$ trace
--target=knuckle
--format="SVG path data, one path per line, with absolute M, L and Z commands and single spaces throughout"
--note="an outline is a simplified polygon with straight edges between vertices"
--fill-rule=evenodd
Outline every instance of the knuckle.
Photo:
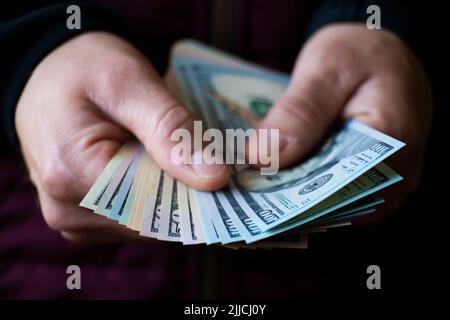
M 342 41 L 342 36 L 336 36 L 336 32 L 335 27 L 326 27 L 323 29 L 318 31 L 318 35 L 311 41 L 310 45 L 306 47 L 306 55 L 312 60 L 310 60 L 314 65 L 321 66 L 315 70 L 320 70 L 319 74 L 332 71 L 336 73 L 343 72 L 354 69 L 360 58 L 361 52 L 360 47 L 358 47 L 351 41 Z
M 308 125 L 317 121 L 321 117 L 316 107 L 311 104 L 301 97 L 293 95 L 286 96 L 279 102 L 278 107 L 279 112 L 283 113 L 282 117 L 288 117 L 296 120 L 296 124 Z
M 348 45 L 338 45 L 331 42 L 321 53 L 318 57 L 320 59 L 319 63 L 321 66 L 320 70 L 331 70 L 338 74 L 349 70 L 353 70 L 355 66 L 355 62 L 359 59 L 359 54 L 353 48 Z
M 41 175 L 40 179 L 42 191 L 44 192 L 53 199 L 62 200 L 66 199 L 70 192 L 70 183 L 72 178 L 70 172 L 58 161 L 54 160 L 50 160 L 45 166 Z
M 140 65 L 138 61 L 134 57 L 125 55 L 116 55 L 111 56 L 109 61 L 102 64 L 103 68 L 102 70 L 106 76 L 112 77 L 109 79 L 120 82 L 126 79 L 128 74 L 132 74 L 140 69 Z
M 125 86 L 130 85 L 130 77 L 140 70 L 139 63 L 134 58 L 116 54 L 101 62 L 96 69 L 95 80 L 96 81 L 95 86 L 103 97 L 107 97 L 116 101 L 120 98 L 122 92 L 124 92 Z

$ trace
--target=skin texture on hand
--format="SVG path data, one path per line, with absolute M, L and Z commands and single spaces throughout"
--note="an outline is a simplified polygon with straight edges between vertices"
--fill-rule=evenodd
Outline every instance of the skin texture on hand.
M 386 213 L 396 210 L 410 193 L 418 187 L 426 144 L 430 130 L 432 110 L 432 96 L 429 82 L 418 60 L 402 41 L 388 31 L 370 30 L 361 24 L 338 24 L 325 27 L 315 33 L 304 46 L 297 59 L 289 87 L 260 125 L 261 128 L 280 128 L 280 146 L 284 146 L 280 151 L 280 166 L 289 166 L 301 160 L 323 137 L 328 129 L 334 122 L 346 119 L 355 119 L 406 143 L 406 147 L 386 162 L 404 177 L 405 181 L 387 190 L 384 194 L 387 203 L 380 207 L 380 212 L 360 221 L 375 222 L 384 218 Z
M 199 189 L 208 190 L 220 188 L 227 182 L 229 174 L 226 165 L 199 166 L 175 165 L 170 160 L 172 145 L 170 138 L 172 131 L 177 128 L 193 129 L 194 116 L 172 97 L 148 61 L 134 48 L 125 41 L 111 34 L 99 32 L 94 32 L 81 35 L 65 43 L 49 54 L 36 68 L 28 81 L 19 101 L 16 112 L 16 127 L 23 154 L 29 170 L 31 179 L 37 189 L 44 218 L 51 228 L 62 232 L 67 237 L 73 239 L 98 238 L 102 240 L 124 235 L 134 237 L 134 233 L 94 215 L 79 207 L 78 203 L 89 189 L 109 160 L 124 142 L 134 135 L 144 144 L 147 150 L 163 169 L 173 176 Z

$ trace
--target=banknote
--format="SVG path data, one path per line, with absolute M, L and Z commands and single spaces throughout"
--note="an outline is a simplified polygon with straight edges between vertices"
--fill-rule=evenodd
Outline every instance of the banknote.
M 114 173 L 108 185 L 105 190 L 101 196 L 96 209 L 95 208 L 94 213 L 105 216 L 108 216 L 113 207 L 114 203 L 117 198 L 120 188 L 125 179 L 126 174 L 133 160 L 136 162 L 140 156 L 140 152 L 134 152 L 136 153 L 131 153 L 127 156 Z M 143 146 L 139 146 L 136 150 L 141 150 Z
M 257 123 L 262 120 L 272 105 L 281 95 L 289 83 L 289 77 L 281 73 L 255 70 L 244 70 L 209 64 L 192 59 L 175 56 L 172 62 L 176 79 L 180 85 L 183 98 L 197 115 L 201 117 L 207 127 L 213 127 L 223 130 L 233 128 L 243 128 L 256 127 Z
M 117 221 L 119 221 L 126 203 L 127 198 L 129 194 L 139 163 L 142 163 L 141 159 L 144 153 L 144 148 L 140 147 L 134 156 L 132 161 L 124 176 L 118 186 L 118 190 L 116 194 L 113 198 L 112 205 L 111 209 L 108 214 L 108 218 Z
M 174 179 L 172 183 L 171 197 L 171 201 L 170 206 L 168 206 L 167 210 L 161 210 L 161 214 L 160 225 L 158 233 L 158 239 L 161 240 L 171 241 L 175 241 L 182 242 L 181 233 L 180 215 L 188 215 L 188 212 L 181 212 L 182 207 L 180 207 L 179 202 L 179 197 L 178 182 Z
M 238 192 L 228 191 L 222 192 L 221 201 L 230 203 L 229 211 L 247 242 L 254 242 L 289 230 L 300 226 L 323 216 L 370 195 L 400 180 L 402 178 L 386 165 L 381 163 L 376 167 L 372 169 L 360 176 L 332 194 L 329 198 L 299 215 L 275 228 L 263 231 L 253 220 L 260 216 L 267 218 L 261 208 L 248 201 L 244 196 Z M 248 214 L 252 211 L 252 215 Z
M 163 220 L 168 222 L 171 208 L 172 188 L 173 190 L 174 179 L 166 173 L 162 172 L 159 177 L 158 188 L 156 193 L 156 197 L 154 206 L 148 202 L 146 207 L 140 228 L 140 234 L 146 236 L 157 238 L 159 236 Z
M 205 207 L 203 197 L 204 193 L 196 190 L 192 190 L 190 194 L 190 200 L 193 205 L 192 207 L 194 210 L 196 215 L 200 216 L 200 223 L 205 242 L 208 246 L 209 244 L 220 243 L 220 237 L 216 227 L 208 211 L 201 209 Z
M 119 150 L 108 163 L 104 169 L 86 195 L 81 202 L 80 205 L 81 206 L 95 211 L 110 182 L 114 174 L 118 169 L 122 163 L 126 163 L 130 160 L 133 155 L 133 151 L 138 148 L 138 143 L 132 142 L 123 145 Z
M 181 212 L 187 212 L 187 214 L 182 214 L 180 218 L 182 240 L 185 245 L 204 243 L 203 234 L 201 230 L 199 218 L 197 211 L 193 208 L 194 204 L 192 201 L 192 197 L 188 196 L 190 191 L 185 184 L 178 181 L 178 190 L 179 194 L 178 198 L 179 202 L 179 206 L 181 207 Z
M 157 193 L 158 183 L 160 176 L 161 170 L 150 156 L 144 158 L 144 165 L 146 169 L 144 176 L 136 178 L 139 180 L 142 180 L 140 191 L 137 199 L 134 204 L 132 208 L 132 213 L 128 222 L 127 226 L 132 229 L 136 231 L 140 231 L 142 226 L 144 217 L 145 209 L 148 206 L 154 208 Z
M 147 202 L 145 209 L 141 226 L 140 235 L 156 238 L 158 234 L 159 230 L 161 210 L 163 191 L 164 182 L 165 176 L 164 172 L 161 171 L 158 177 L 157 181 L 157 189 L 155 195 L 155 199 L 154 203 Z
M 132 212 L 134 212 L 133 208 L 136 204 L 142 192 L 143 184 L 145 180 L 139 177 L 146 177 L 148 168 L 146 167 L 144 159 L 150 156 L 145 152 L 139 165 L 136 172 L 136 176 L 133 180 L 130 190 L 125 202 L 124 207 L 120 216 L 119 223 L 123 225 L 127 226 L 129 220 L 132 215 Z
M 169 174 L 164 173 L 164 182 L 162 190 L 162 193 L 158 226 L 158 234 L 155 233 L 156 238 L 163 237 L 166 235 L 162 231 L 162 226 L 166 230 L 168 223 L 170 219 L 172 204 L 172 200 L 173 190 L 175 182 L 173 178 Z M 156 227 L 156 223 L 154 223 L 153 226 Z

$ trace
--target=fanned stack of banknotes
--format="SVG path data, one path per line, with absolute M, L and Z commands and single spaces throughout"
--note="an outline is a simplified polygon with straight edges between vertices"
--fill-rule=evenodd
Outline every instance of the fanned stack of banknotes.
M 236 167 L 227 187 L 216 192 L 203 192 L 192 189 L 163 172 L 139 144 L 135 142 L 126 143 L 109 162 L 80 205 L 136 231 L 141 235 L 161 240 L 181 242 L 186 245 L 195 244 L 220 244 L 233 248 L 307 248 L 308 234 L 350 225 L 354 218 L 374 213 L 376 206 L 384 201 L 377 192 L 401 180 L 399 175 L 382 162 L 405 145 L 397 140 L 355 121 L 344 124 L 333 133 L 322 147 L 302 163 L 273 175 L 261 175 L 258 169 Z M 165 78 L 167 85 L 183 104 L 190 108 L 208 127 L 222 130 L 253 127 L 261 120 L 289 83 L 289 76 L 250 63 L 191 40 L 183 40 L 175 45 L 171 54 L 170 68 Z

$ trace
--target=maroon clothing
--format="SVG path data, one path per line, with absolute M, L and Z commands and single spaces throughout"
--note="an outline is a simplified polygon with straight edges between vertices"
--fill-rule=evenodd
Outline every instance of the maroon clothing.
M 177 1 L 148 1 L 142 0 L 122 1 L 112 0 L 104 2 L 112 5 L 124 18 L 127 26 L 131 28 L 142 42 L 151 60 L 166 59 L 171 45 L 177 40 L 189 37 L 208 43 L 242 57 L 264 65 L 289 72 L 301 46 L 304 35 L 304 30 L 309 20 L 313 6 L 310 1 L 287 0 L 279 1 L 243 1 L 223 0 L 219 1 L 203 0 Z

